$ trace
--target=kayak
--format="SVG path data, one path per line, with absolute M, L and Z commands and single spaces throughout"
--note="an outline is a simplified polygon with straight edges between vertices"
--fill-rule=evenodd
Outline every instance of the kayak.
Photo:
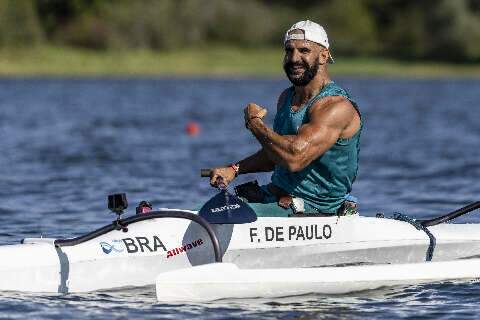
M 410 221 L 378 217 L 348 216 L 296 217 L 260 217 L 254 221 L 245 223 L 219 224 L 208 223 L 194 211 L 169 209 L 161 210 L 121 219 L 85 235 L 70 239 L 33 238 L 25 239 L 20 244 L 0 246 L 0 290 L 39 292 L 84 292 L 134 286 L 154 285 L 158 276 L 168 272 L 186 270 L 205 265 L 208 269 L 212 263 L 225 262 L 228 269 L 230 263 L 240 270 L 252 269 L 251 273 L 264 274 L 272 269 L 282 269 L 282 279 L 287 279 L 288 269 L 294 274 L 310 269 L 344 270 L 345 266 L 378 264 L 382 265 L 413 264 L 425 265 L 445 261 L 473 258 L 480 255 L 480 224 L 439 224 L 422 229 Z M 157 283 L 157 288 L 162 291 L 161 286 Z M 448 264 L 444 269 L 448 271 Z

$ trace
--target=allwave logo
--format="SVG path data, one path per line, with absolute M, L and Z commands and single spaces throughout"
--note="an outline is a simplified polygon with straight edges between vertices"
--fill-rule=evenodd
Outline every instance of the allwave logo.
M 187 244 L 184 244 L 183 246 L 168 250 L 167 255 L 167 259 L 171 257 L 179 254 L 186 253 L 187 251 L 197 247 L 203 245 L 203 239 L 199 238 L 201 239 L 199 239 Z
M 117 252 L 123 252 L 124 250 L 124 245 L 122 240 L 112 240 L 111 243 L 104 241 L 100 242 L 100 244 L 102 251 L 106 254 L 110 254 L 112 251 Z
M 212 213 L 217 213 L 222 212 L 226 210 L 233 210 L 241 208 L 239 204 L 234 204 L 232 205 L 228 205 L 220 207 L 210 209 Z

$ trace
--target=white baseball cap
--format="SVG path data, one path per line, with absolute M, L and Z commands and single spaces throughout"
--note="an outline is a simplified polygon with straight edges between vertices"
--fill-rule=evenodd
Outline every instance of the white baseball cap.
M 290 27 L 285 34 L 284 43 L 285 45 L 288 40 L 308 40 L 316 43 L 321 45 L 329 50 L 329 43 L 327 34 L 324 28 L 318 24 L 309 20 L 305 21 L 300 21 L 296 23 Z M 297 34 L 293 33 L 291 34 L 289 33 L 294 30 L 302 30 L 304 34 Z M 333 57 L 329 51 L 329 56 L 328 63 L 334 63 Z

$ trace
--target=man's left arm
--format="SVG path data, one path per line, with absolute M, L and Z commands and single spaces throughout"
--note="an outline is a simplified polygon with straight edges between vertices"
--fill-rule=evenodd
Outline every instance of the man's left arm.
M 245 119 L 249 129 L 262 146 L 271 160 L 276 164 L 284 167 L 293 172 L 299 171 L 306 167 L 314 160 L 330 149 L 341 136 L 343 131 L 352 122 L 356 112 L 350 102 L 342 97 L 328 97 L 318 102 L 311 107 L 309 115 L 309 122 L 300 127 L 297 135 L 282 136 L 278 134 L 264 124 L 261 118 L 255 116 L 255 112 L 254 108 L 246 108 L 245 113 Z

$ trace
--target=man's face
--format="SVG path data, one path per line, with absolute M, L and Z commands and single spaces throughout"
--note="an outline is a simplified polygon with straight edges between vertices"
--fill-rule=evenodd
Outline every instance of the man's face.
M 305 86 L 314 78 L 318 71 L 320 66 L 320 54 L 325 48 L 313 42 L 305 40 L 288 40 L 285 45 L 284 70 L 289 80 L 296 86 Z

